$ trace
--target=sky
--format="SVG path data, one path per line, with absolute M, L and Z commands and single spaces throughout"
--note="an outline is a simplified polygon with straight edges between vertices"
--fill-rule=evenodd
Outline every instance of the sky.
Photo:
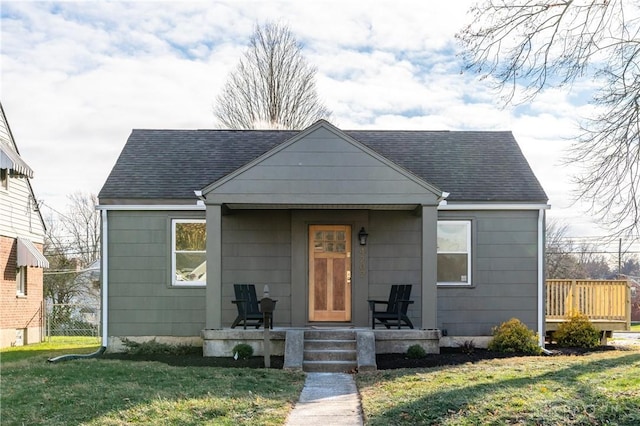
M 317 68 L 317 90 L 322 101 L 332 112 L 331 122 L 342 129 L 473 130 L 511 130 L 549 198 L 548 217 L 569 225 L 569 236 L 588 239 L 607 234 L 585 211 L 585 205 L 572 199 L 574 166 L 561 162 L 578 130 L 577 120 L 593 111 L 587 102 L 592 81 L 567 90 L 547 90 L 530 103 L 516 107 L 504 107 L 489 80 L 464 70 L 456 35 L 469 21 L 470 0 L 442 1 L 270 1 L 122 2 L 118 1 L 40 2 L 2 0 L 0 4 L 0 98 L 22 157 L 36 171 L 31 185 L 44 208 L 65 212 L 69 195 L 78 191 L 98 194 L 132 129 L 206 129 L 219 127 L 211 111 L 219 92 L 244 51 L 256 23 L 274 21 L 287 25 L 302 45 L 305 58 Z

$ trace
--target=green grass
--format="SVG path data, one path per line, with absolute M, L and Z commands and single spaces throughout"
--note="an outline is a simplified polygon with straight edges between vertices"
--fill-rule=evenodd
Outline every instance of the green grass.
M 190 425 L 281 425 L 298 397 L 304 382 L 303 374 L 273 369 L 224 368 L 205 366 L 173 366 L 166 362 L 100 358 L 48 363 L 47 358 L 65 353 L 88 353 L 98 349 L 96 345 L 85 345 L 81 343 L 74 345 L 70 343 L 61 348 L 55 344 L 33 345 L 1 351 L 1 380 L 0 405 L 2 409 L 2 425 L 44 424 L 51 425 L 124 425 L 133 424 Z
M 630 331 L 635 332 L 640 332 L 640 323 L 632 323 L 630 329 Z
M 0 350 L 0 362 L 4 363 L 33 357 L 48 358 L 59 355 L 72 353 L 77 354 L 82 354 L 91 353 L 97 350 L 100 346 L 100 337 L 70 336 L 52 336 L 47 342 L 16 347 L 5 348 Z
M 639 425 L 640 419 L 640 350 L 610 351 L 593 353 L 585 356 L 536 357 L 511 358 L 458 366 L 427 369 L 381 371 L 357 376 L 365 417 L 368 425 L 413 425 L 418 424 L 463 425 L 508 424 L 583 425 L 600 424 Z

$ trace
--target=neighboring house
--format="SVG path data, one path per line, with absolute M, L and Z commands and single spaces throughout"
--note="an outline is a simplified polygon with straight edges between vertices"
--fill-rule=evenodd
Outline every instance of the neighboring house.
M 99 195 L 103 221 L 103 293 L 106 299 L 108 344 L 117 344 L 119 338 L 166 336 L 184 340 L 200 338 L 202 331 L 228 328 L 236 316 L 233 283 L 254 283 L 262 294 L 263 285 L 268 285 L 271 297 L 278 300 L 274 317 L 276 327 L 340 326 L 371 327 L 367 299 L 387 299 L 391 284 L 414 284 L 409 316 L 419 330 L 439 329 L 446 337 L 440 344 L 453 344 L 453 338 L 485 338 L 502 322 L 515 316 L 544 337 L 544 221 L 548 199 L 510 132 L 454 131 L 344 131 L 322 120 L 302 131 L 216 130 L 133 130 Z M 366 245 L 359 244 L 360 230 L 368 234 Z
M 42 253 L 45 233 L 45 227 L 29 179 L 33 177 L 33 172 L 20 155 L 1 104 L 0 105 L 0 282 L 1 286 L 0 301 L 0 347 L 15 346 L 42 341 L 44 331 L 43 286 L 43 268 L 50 266 Z

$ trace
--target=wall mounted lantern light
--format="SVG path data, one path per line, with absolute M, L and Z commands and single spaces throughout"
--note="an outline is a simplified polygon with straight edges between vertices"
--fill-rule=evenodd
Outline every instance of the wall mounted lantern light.
M 362 227 L 359 232 L 358 234 L 359 244 L 363 246 L 367 244 L 368 233 L 366 232 L 364 227 Z

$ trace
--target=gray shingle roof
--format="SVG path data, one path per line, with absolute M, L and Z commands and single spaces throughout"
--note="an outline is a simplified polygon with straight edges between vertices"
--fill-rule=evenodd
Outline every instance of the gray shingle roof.
M 523 155 L 511 132 L 459 131 L 343 131 L 348 135 L 428 182 L 451 194 L 448 201 L 482 202 L 486 201 L 507 202 L 546 202 L 548 198 Z M 122 152 L 99 194 L 100 199 L 194 199 L 194 190 L 203 188 L 228 174 L 296 135 L 298 131 L 224 130 L 133 130 Z

